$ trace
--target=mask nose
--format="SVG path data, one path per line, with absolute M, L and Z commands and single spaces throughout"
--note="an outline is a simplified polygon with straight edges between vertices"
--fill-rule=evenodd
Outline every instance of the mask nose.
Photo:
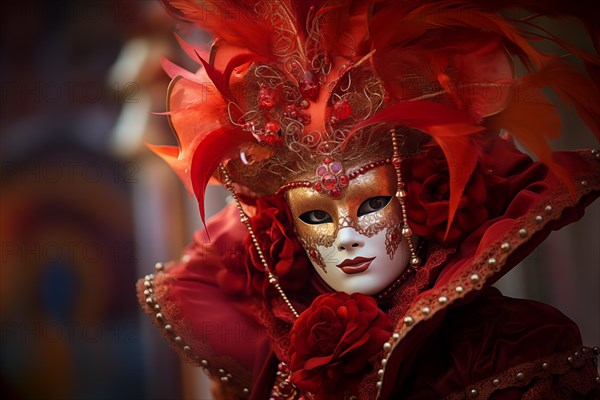
M 344 228 L 339 231 L 338 236 L 338 243 L 337 247 L 339 251 L 345 251 L 362 248 L 365 244 L 364 237 L 357 232 L 352 228 Z

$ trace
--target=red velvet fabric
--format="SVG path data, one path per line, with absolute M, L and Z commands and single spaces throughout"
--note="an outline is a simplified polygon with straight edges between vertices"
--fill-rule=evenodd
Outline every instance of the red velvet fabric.
M 557 310 L 547 305 L 529 300 L 513 299 L 502 296 L 496 288 L 490 288 L 479 294 L 475 300 L 456 308 L 449 310 L 438 328 L 425 336 L 426 338 L 418 348 L 412 348 L 411 352 L 416 355 L 411 361 L 409 371 L 405 379 L 397 381 L 393 391 L 393 398 L 426 399 L 441 399 L 462 388 L 466 388 L 484 379 L 493 377 L 514 366 L 540 359 L 556 353 L 573 349 L 581 345 L 580 333 L 576 325 Z M 493 400 L 519 398 L 508 391 L 495 394 Z M 525 389 L 518 389 L 522 393 Z

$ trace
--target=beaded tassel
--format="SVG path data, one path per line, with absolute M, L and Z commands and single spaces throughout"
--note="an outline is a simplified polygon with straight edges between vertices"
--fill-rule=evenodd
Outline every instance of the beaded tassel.
M 402 180 L 401 167 L 402 161 L 399 150 L 395 128 L 390 131 L 392 137 L 393 153 L 392 164 L 395 168 L 397 179 L 397 188 L 396 197 L 398 200 L 401 208 L 402 218 L 402 235 L 407 241 L 411 255 L 410 262 L 411 266 L 415 268 L 419 266 L 421 262 L 420 258 L 417 255 L 415 247 L 412 238 L 412 231 L 408 223 L 405 202 L 406 194 L 405 186 Z

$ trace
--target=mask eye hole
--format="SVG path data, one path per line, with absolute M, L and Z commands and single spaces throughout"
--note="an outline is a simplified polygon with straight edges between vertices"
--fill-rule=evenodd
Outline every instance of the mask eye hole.
M 363 215 L 369 214 L 380 210 L 384 208 L 388 204 L 391 199 L 391 196 L 376 196 L 378 197 L 373 197 L 366 200 L 362 203 L 358 210 L 357 214 L 359 217 Z
M 317 224 L 328 223 L 333 222 L 332 218 L 327 212 L 320 210 L 314 210 L 303 213 L 299 217 L 302 221 L 308 224 L 313 224 L 313 225 Z

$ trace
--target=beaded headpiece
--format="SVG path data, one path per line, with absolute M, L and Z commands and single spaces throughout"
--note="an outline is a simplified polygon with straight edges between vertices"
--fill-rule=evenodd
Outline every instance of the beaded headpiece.
M 169 163 L 199 200 L 203 220 L 204 189 L 211 179 L 226 180 L 218 166 L 225 165 L 230 181 L 258 195 L 272 194 L 303 185 L 336 198 L 358 173 L 395 158 L 414 155 L 425 142 L 432 141 L 441 147 L 449 164 L 465 167 L 450 169 L 449 227 L 463 191 L 478 160 L 483 139 L 497 138 L 503 130 L 510 132 L 561 177 L 562 169 L 553 163 L 546 142 L 560 130 L 556 111 L 540 89 L 550 85 L 565 101 L 572 103 L 599 136 L 600 97 L 597 82 L 589 80 L 563 58 L 546 55 L 535 49 L 528 39 L 550 38 L 528 18 L 510 21 L 496 14 L 500 6 L 488 1 L 322 1 L 264 0 L 224 1 L 162 0 L 167 10 L 181 20 L 191 22 L 212 33 L 216 39 L 208 51 L 177 38 L 185 52 L 203 68 L 191 73 L 164 59 L 164 68 L 173 79 L 169 89 L 168 104 L 170 121 L 179 141 L 179 147 L 151 146 Z M 600 59 L 560 42 L 570 52 L 581 57 L 588 67 L 598 68 Z M 530 72 L 517 80 L 512 55 Z

